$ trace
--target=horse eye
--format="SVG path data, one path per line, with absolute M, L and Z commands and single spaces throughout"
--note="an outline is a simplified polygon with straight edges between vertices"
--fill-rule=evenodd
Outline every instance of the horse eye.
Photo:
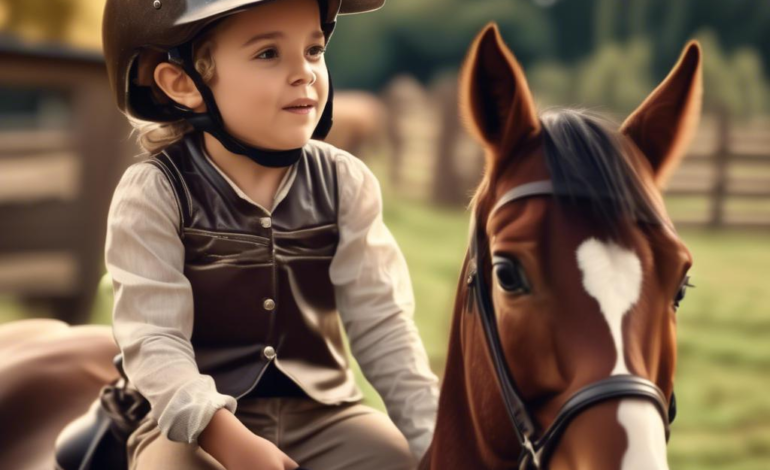
M 493 269 L 499 285 L 504 291 L 517 294 L 525 294 L 530 293 L 530 287 L 523 269 L 520 264 L 508 258 L 500 256 L 493 256 Z
M 675 310 L 679 308 L 681 301 L 685 298 L 687 287 L 696 287 L 689 283 L 690 276 L 685 276 L 684 280 L 681 285 L 674 299 L 674 306 Z

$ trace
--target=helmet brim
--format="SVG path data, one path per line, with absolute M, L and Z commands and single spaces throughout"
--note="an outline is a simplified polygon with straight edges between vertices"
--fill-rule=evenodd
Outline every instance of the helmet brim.
M 181 26 L 221 18 L 228 15 L 233 14 L 258 4 L 276 0 L 221 0 L 214 2 L 203 0 L 187 0 L 187 10 L 175 21 L 174 26 Z M 383 7 L 387 0 L 329 0 L 329 8 L 327 21 L 333 21 L 337 14 L 353 14 L 373 11 Z

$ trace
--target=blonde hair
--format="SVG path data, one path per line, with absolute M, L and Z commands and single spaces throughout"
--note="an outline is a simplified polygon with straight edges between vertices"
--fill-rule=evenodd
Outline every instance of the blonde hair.
M 146 121 L 130 118 L 128 119 L 133 128 L 131 135 L 137 135 L 137 143 L 148 155 L 156 154 L 166 147 L 182 139 L 185 135 L 194 130 L 192 126 L 184 119 L 168 122 L 160 122 Z M 215 74 L 215 65 L 212 54 L 214 43 L 211 29 L 194 43 L 194 69 L 199 73 L 206 84 L 210 83 Z M 160 96 L 166 95 L 153 79 L 152 84 L 153 93 Z

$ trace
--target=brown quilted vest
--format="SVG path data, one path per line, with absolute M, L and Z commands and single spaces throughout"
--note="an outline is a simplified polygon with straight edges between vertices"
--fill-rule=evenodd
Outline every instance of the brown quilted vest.
M 170 181 L 180 209 L 180 232 L 185 248 L 185 275 L 191 283 L 194 300 L 194 326 L 191 340 L 200 372 L 213 377 L 219 392 L 240 398 L 254 390 L 270 365 L 270 375 L 277 375 L 321 403 L 357 402 L 362 397 L 349 368 L 329 270 L 339 239 L 337 222 L 338 200 L 336 161 L 328 146 L 311 141 L 303 148 L 303 154 L 297 164 L 297 174 L 288 193 L 271 214 L 241 198 L 202 153 L 200 134 L 193 133 L 147 161 L 159 167 Z

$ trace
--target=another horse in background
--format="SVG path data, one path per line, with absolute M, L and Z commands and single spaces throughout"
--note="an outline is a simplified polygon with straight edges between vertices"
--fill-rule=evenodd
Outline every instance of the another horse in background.
M 697 43 L 689 43 L 669 76 L 619 128 L 600 117 L 583 111 L 555 110 L 538 116 L 522 68 L 502 40 L 497 25 L 491 24 L 480 33 L 468 54 L 461 77 L 460 98 L 467 127 L 486 148 L 487 168 L 472 205 L 474 226 L 458 289 L 434 441 L 421 464 L 421 469 L 522 469 L 667 470 L 666 445 L 669 421 L 673 418 L 673 383 L 676 358 L 676 309 L 684 294 L 692 257 L 677 235 L 663 205 L 660 188 L 682 157 L 701 114 L 701 52 Z
M 102 387 L 118 379 L 119 374 L 113 364 L 112 358 L 119 352 L 109 327 L 99 325 L 71 326 L 59 320 L 43 319 L 30 319 L 3 324 L 0 328 L 0 443 L 0 468 L 19 470 L 55 469 L 54 444 L 60 432 L 66 425 L 86 412 L 98 396 Z
M 371 160 L 370 150 L 381 147 L 387 136 L 386 130 L 388 110 L 382 100 L 375 95 L 365 91 L 341 91 L 335 93 L 334 102 L 334 125 L 325 141 L 352 154 L 365 161 Z

